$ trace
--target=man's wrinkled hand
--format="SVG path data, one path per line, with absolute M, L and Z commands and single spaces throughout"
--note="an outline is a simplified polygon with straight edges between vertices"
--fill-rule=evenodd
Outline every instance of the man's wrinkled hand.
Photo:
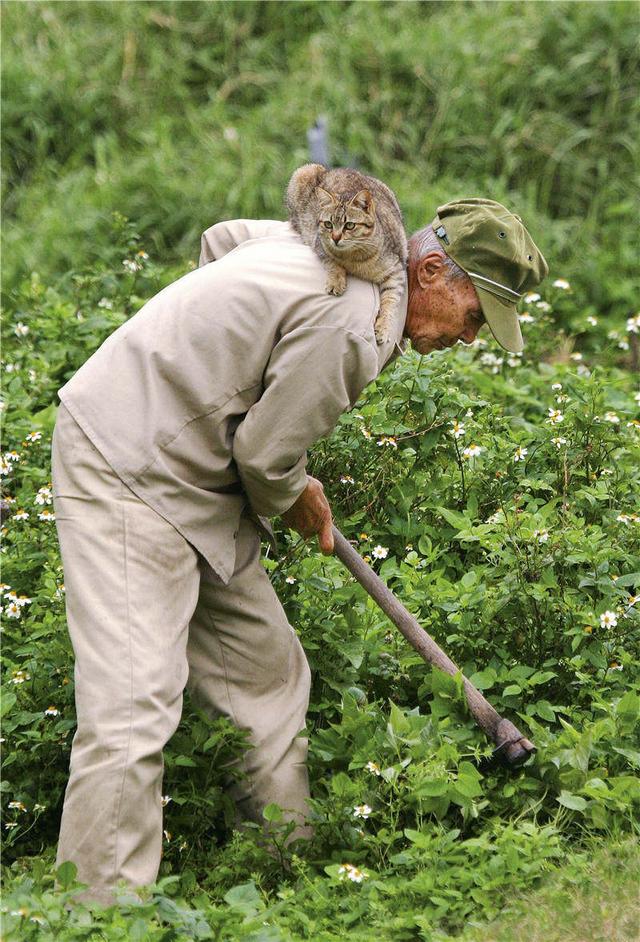
M 332 515 L 330 506 L 325 496 L 322 483 L 318 480 L 309 476 L 307 486 L 290 508 L 281 515 L 285 525 L 297 531 L 305 539 L 317 534 L 321 552 L 326 555 L 332 555 L 334 548 L 334 542 L 332 532 Z

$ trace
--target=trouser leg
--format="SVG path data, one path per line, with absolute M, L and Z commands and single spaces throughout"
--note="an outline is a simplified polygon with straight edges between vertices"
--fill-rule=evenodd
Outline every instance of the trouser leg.
M 121 878 L 134 887 L 157 879 L 162 843 L 161 785 L 163 770 L 162 749 L 179 723 L 188 669 L 186 654 L 188 626 L 197 602 L 199 582 L 198 555 L 173 527 L 141 501 L 118 478 L 62 405 L 54 434 L 52 462 L 54 506 L 64 571 L 68 625 L 75 656 L 75 693 L 78 725 L 73 744 L 58 847 L 57 864 L 70 859 L 78 866 L 78 878 L 91 887 L 85 897 L 111 902 L 110 888 Z
M 241 817 L 262 821 L 262 809 L 273 801 L 288 811 L 287 818 L 298 823 L 293 837 L 310 837 L 311 829 L 303 823 L 308 812 L 307 739 L 297 735 L 304 728 L 310 688 L 310 673 L 305 654 L 260 561 L 260 538 L 255 525 L 243 515 L 238 534 L 235 572 L 227 586 L 221 585 L 206 562 L 201 558 L 201 583 L 198 604 L 191 622 L 187 652 L 189 667 L 188 686 L 195 702 L 211 714 L 228 716 L 238 727 L 248 730 L 252 746 L 240 764 L 247 777 L 231 788 Z

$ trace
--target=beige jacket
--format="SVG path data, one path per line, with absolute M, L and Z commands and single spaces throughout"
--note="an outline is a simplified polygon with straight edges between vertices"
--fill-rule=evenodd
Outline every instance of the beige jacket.
M 234 570 L 236 537 L 241 513 L 248 503 L 256 516 L 276 516 L 290 507 L 306 486 L 306 448 L 333 430 L 340 414 L 352 408 L 364 387 L 404 350 L 403 332 L 407 296 L 392 339 L 381 348 L 376 344 L 373 325 L 379 302 L 378 288 L 352 277 L 341 299 L 324 293 L 325 270 L 315 254 L 284 222 L 238 220 L 216 224 L 203 234 L 200 267 L 161 290 L 103 343 L 58 393 L 61 400 L 119 477 L 146 503 L 167 520 L 202 553 L 225 585 Z

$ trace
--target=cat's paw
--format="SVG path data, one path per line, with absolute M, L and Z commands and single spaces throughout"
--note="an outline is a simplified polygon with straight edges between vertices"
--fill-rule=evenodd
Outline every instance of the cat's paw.
M 382 311 L 378 313 L 374 326 L 374 330 L 377 343 L 381 345 L 387 342 L 390 338 L 390 331 L 392 319 L 388 312 Z
M 327 293 L 336 296 L 340 296 L 345 292 L 347 285 L 346 273 L 342 270 L 337 271 L 332 271 L 327 278 L 325 287 Z

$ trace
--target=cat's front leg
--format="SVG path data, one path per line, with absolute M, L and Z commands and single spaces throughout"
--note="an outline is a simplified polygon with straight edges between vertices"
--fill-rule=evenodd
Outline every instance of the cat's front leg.
M 374 326 L 377 344 L 384 344 L 390 339 L 395 318 L 399 313 L 404 290 L 404 267 L 398 264 L 386 278 L 380 284 L 380 305 Z
M 325 261 L 325 265 L 327 273 L 327 277 L 325 287 L 327 293 L 338 296 L 342 295 L 346 289 L 347 285 L 347 274 L 345 269 L 335 261 L 329 259 Z

